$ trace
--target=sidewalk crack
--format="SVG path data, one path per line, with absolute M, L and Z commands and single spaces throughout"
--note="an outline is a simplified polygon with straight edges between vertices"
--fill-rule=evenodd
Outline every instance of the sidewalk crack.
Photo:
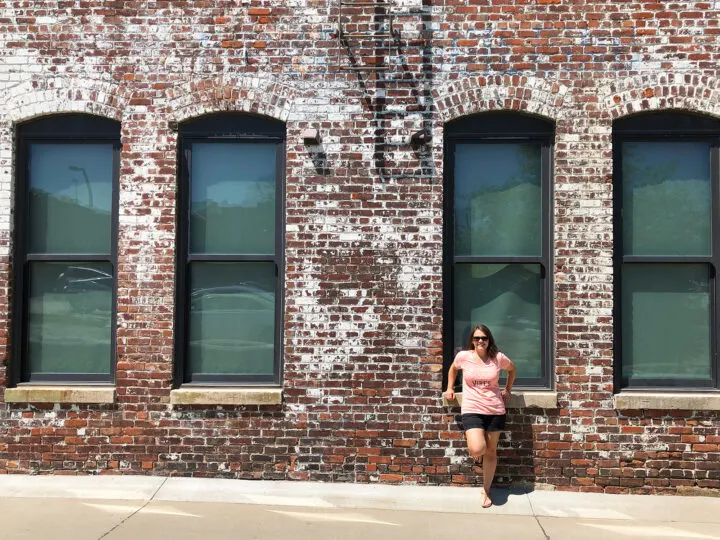
M 551 538 L 542 525 L 537 514 L 536 513 L 529 495 L 531 495 L 529 491 L 526 495 L 529 505 L 531 509 L 532 515 L 536 521 L 537 524 L 540 529 L 546 540 L 551 540 Z
M 153 501 L 159 492 L 164 486 L 170 478 L 169 476 L 166 476 L 158 487 L 152 495 L 148 501 L 149 502 Z
M 149 499 L 145 501 L 143 505 L 121 521 L 114 526 L 104 534 L 97 539 L 101 540 L 109 535 L 149 505 L 149 503 L 153 501 L 155 497 L 162 488 L 166 483 L 170 477 L 165 477 L 162 482 L 155 491 L 154 491 Z

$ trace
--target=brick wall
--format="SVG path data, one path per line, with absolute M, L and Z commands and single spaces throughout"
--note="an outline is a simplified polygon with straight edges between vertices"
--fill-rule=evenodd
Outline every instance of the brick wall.
M 468 459 L 455 410 L 442 408 L 442 226 L 443 122 L 465 115 L 498 108 L 538 114 L 556 121 L 554 186 L 554 359 L 558 409 L 512 409 L 500 452 L 499 481 L 545 483 L 565 489 L 617 492 L 662 492 L 685 487 L 720 488 L 720 413 L 703 411 L 614 410 L 612 373 L 612 118 L 643 110 L 680 109 L 720 115 L 720 2 L 402 0 L 392 8 L 399 36 L 387 52 L 361 40 L 349 47 L 337 38 L 338 1 L 313 0 L 117 1 L 40 0 L 0 2 L 0 473 L 137 473 L 335 481 L 464 484 L 482 481 Z M 168 124 L 225 109 L 251 111 L 287 122 L 283 406 L 171 406 L 175 252 L 176 134 Z M 2 403 L 9 356 L 14 124 L 37 116 L 72 111 L 102 115 L 122 122 L 119 237 L 116 404 L 104 405 Z M 363 29 L 374 20 L 375 9 L 349 9 L 346 30 Z M 320 127 L 323 145 L 308 148 L 299 136 L 306 127 Z M 428 145 L 410 145 L 407 136 L 425 128 L 433 137 Z M 384 76 L 351 68 L 364 63 L 392 66 Z

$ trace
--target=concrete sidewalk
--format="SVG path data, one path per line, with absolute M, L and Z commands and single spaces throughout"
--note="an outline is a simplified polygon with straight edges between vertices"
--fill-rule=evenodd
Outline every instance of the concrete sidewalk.
M 628 538 L 720 540 L 720 498 L 613 495 L 543 491 L 523 492 L 497 489 L 492 492 L 496 505 L 489 509 L 481 509 L 479 488 L 253 481 L 131 476 L 34 476 L 0 475 L 0 540 L 47 538 L 80 540 L 142 538 L 259 538 L 323 539 L 328 538 L 435 538 L 478 531 L 487 538 L 560 539 Z

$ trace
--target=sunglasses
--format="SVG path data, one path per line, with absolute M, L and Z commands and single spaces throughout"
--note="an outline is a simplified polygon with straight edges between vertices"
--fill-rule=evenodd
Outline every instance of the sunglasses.
M 485 342 L 489 341 L 489 338 L 485 336 L 479 337 L 475 337 L 475 335 L 472 339 L 473 342 L 477 342 L 480 341 Z

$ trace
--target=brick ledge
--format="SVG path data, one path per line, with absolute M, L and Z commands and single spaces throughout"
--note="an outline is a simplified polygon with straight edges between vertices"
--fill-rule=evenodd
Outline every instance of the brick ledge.
M 715 411 L 720 410 L 720 393 L 682 393 L 660 392 L 622 392 L 614 396 L 614 403 L 615 409 L 644 409 L 677 410 L 706 410 Z
M 280 405 L 282 401 L 282 388 L 243 388 L 231 387 L 227 388 L 207 387 L 178 388 L 171 391 L 170 402 L 174 405 Z
M 4 402 L 9 403 L 59 403 L 82 404 L 111 404 L 115 402 L 115 386 L 58 385 L 46 386 L 24 385 L 13 388 L 7 388 L 4 393 Z
M 545 390 L 541 391 L 518 390 L 513 392 L 511 396 L 510 401 L 507 405 L 507 408 L 528 408 L 532 407 L 539 408 L 557 408 L 557 392 Z M 443 395 L 443 406 L 460 406 L 462 403 L 462 393 L 456 393 L 456 400 L 448 401 Z

